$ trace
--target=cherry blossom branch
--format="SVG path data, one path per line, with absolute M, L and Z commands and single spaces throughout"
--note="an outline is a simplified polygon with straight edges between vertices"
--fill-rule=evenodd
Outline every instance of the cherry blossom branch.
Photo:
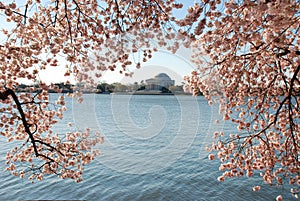
M 68 8 L 67 1 L 68 0 L 64 0 L 65 12 L 65 16 L 68 26 L 68 28 L 70 39 L 71 44 L 73 44 L 73 42 L 72 29 L 71 25 L 68 15 L 68 11 L 67 6 Z
M 24 128 L 26 132 L 29 136 L 31 142 L 33 146 L 36 157 L 38 157 L 40 156 L 45 158 L 49 160 L 54 162 L 54 159 L 51 158 L 43 154 L 39 153 L 39 152 L 37 149 L 36 141 L 37 142 L 47 146 L 56 151 L 62 155 L 64 155 L 63 153 L 53 146 L 40 140 L 34 138 L 33 134 L 35 133 L 37 129 L 37 125 L 35 123 L 34 125 L 36 126 L 35 131 L 31 132 L 29 128 L 33 125 L 28 124 L 23 109 L 19 100 L 17 96 L 14 91 L 10 89 L 6 89 L 6 91 L 4 92 L 0 92 L 0 98 L 1 100 L 5 100 L 9 97 L 7 96 L 11 96 L 16 104 L 18 110 L 21 116 L 21 118 Z
M 33 145 L 36 156 L 38 157 L 39 155 L 35 142 L 33 135 L 30 130 L 29 127 L 30 127 L 27 122 L 25 115 L 20 102 L 14 91 L 10 89 L 6 89 L 6 91 L 5 92 L 1 92 L 0 95 L 1 100 L 6 100 L 8 98 L 9 94 L 13 99 L 16 104 L 18 110 L 21 116 L 21 119 L 25 130 L 28 135 L 29 135 L 31 142 Z
M 24 14 L 24 26 L 26 23 L 27 15 L 28 5 L 29 4 L 26 4 Z

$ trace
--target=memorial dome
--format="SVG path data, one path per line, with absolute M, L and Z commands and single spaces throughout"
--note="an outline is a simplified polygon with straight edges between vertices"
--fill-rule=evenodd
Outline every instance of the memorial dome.
M 155 76 L 155 78 L 159 80 L 171 80 L 171 79 L 168 75 L 164 73 L 161 73 Z

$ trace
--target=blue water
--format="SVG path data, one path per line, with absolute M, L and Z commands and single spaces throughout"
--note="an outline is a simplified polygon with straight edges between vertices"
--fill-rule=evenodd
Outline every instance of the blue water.
M 86 167 L 84 174 L 84 180 L 80 183 L 76 183 L 70 180 L 62 180 L 54 176 L 47 176 L 43 181 L 32 183 L 26 179 L 22 179 L 10 175 L 5 169 L 5 154 L 11 145 L 7 143 L 5 137 L 0 137 L 1 144 L 0 153 L 0 168 L 1 174 L 0 179 L 0 200 L 45 200 L 49 199 L 64 200 L 87 200 L 91 201 L 104 200 L 233 200 L 275 200 L 276 196 L 280 194 L 287 200 L 293 200 L 288 188 L 278 187 L 271 187 L 264 185 L 260 178 L 255 176 L 251 178 L 243 177 L 236 179 L 228 179 L 221 183 L 217 181 L 217 177 L 222 174 L 218 171 L 218 161 L 208 161 L 205 145 L 211 141 L 210 134 L 217 130 L 227 131 L 234 128 L 231 124 L 225 123 L 215 124 L 214 119 L 218 118 L 217 107 L 209 107 L 203 97 L 178 96 L 108 95 L 91 95 L 85 95 L 85 101 L 80 105 L 71 99 L 67 99 L 68 110 L 65 115 L 65 119 L 55 126 L 55 131 L 61 133 L 67 131 L 66 123 L 71 122 L 75 125 L 76 129 L 82 130 L 89 126 L 93 130 L 99 130 L 105 137 L 105 143 L 99 146 L 101 154 L 95 161 Z M 252 192 L 252 187 L 257 184 L 262 185 L 261 191 Z

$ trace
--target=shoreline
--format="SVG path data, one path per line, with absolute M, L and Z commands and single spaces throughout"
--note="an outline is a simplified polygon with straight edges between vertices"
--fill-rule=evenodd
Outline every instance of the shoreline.
M 193 94 L 189 93 L 175 93 L 177 92 L 173 93 L 174 92 L 170 93 L 163 93 L 159 91 L 144 91 L 140 92 L 138 91 L 136 92 L 114 92 L 109 94 L 112 95 L 157 95 L 166 96 L 183 95 L 190 96 Z M 101 94 L 100 92 L 99 94 Z

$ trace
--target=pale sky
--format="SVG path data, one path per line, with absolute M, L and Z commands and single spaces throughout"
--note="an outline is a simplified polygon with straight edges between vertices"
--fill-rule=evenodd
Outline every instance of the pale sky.
M 140 82 L 141 80 L 145 80 L 151 78 L 160 73 L 165 73 L 169 75 L 171 79 L 174 79 L 176 85 L 180 85 L 185 75 L 189 75 L 191 71 L 195 68 L 189 60 L 190 54 L 191 54 L 190 50 L 185 48 L 181 48 L 178 53 L 174 54 L 164 50 L 160 50 L 153 55 L 152 59 L 145 63 L 142 63 L 142 67 L 139 69 L 132 67 L 130 70 L 134 73 L 132 77 L 124 77 L 124 75 L 119 74 L 116 72 L 107 72 L 103 73 L 103 77 L 98 82 L 105 82 L 109 83 L 118 82 L 125 84 L 136 82 Z
M 128 69 L 135 74 L 131 77 L 126 77 L 118 72 L 120 70 L 102 72 L 102 77 L 96 80 L 99 83 L 103 82 L 110 83 L 119 82 L 124 84 L 128 84 L 151 78 L 160 73 L 165 73 L 169 75 L 171 79 L 175 80 L 175 85 L 180 85 L 183 81 L 183 77 L 190 74 L 193 69 L 194 71 L 195 66 L 189 59 L 191 55 L 191 50 L 183 47 L 178 50 L 177 54 L 172 54 L 171 52 L 164 50 L 159 50 L 153 54 L 151 59 L 145 63 L 141 63 L 141 69 L 136 69 L 135 65 L 129 66 Z M 64 69 L 63 65 L 56 67 L 50 67 L 43 71 L 39 71 L 39 78 L 47 83 L 57 83 L 65 81 L 65 77 L 63 75 Z M 63 63 L 63 59 L 59 62 Z M 26 81 L 22 82 L 26 84 Z M 71 80 L 71 82 L 76 82 L 74 81 Z

